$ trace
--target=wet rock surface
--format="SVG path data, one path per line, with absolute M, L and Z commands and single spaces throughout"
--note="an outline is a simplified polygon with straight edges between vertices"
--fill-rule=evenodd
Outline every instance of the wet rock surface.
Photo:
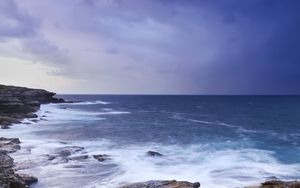
M 101 154 L 97 155 L 93 155 L 93 158 L 99 161 L 99 162 L 103 162 L 109 159 L 110 159 L 109 155 L 104 154 Z
M 270 180 L 272 181 L 267 181 L 261 184 L 262 185 L 258 187 L 260 188 L 300 188 L 300 182 L 298 181 L 286 181 L 274 180 Z
M 8 129 L 13 124 L 20 123 L 22 119 L 26 118 L 30 118 L 33 122 L 37 120 L 38 117 L 35 113 L 40 107 L 41 104 L 53 103 L 59 103 L 66 102 L 62 99 L 54 98 L 55 93 L 46 91 L 47 90 L 24 88 L 26 87 L 20 87 L 0 85 L 0 127 L 3 129 Z M 7 154 L 15 152 L 20 149 L 20 140 L 17 138 L 0 138 L 0 188 L 22 188 L 29 187 L 29 184 L 37 182 L 37 178 L 24 174 L 17 174 L 14 169 L 14 160 Z
M 14 159 L 7 154 L 14 152 L 19 149 L 20 149 L 20 142 L 18 138 L 0 138 L 0 187 L 3 188 L 24 188 L 35 182 L 37 182 L 37 178 L 28 175 L 22 174 L 17 174 L 13 168 L 14 166 Z
M 23 118 L 37 118 L 37 115 L 33 113 L 39 109 L 41 104 L 54 103 L 59 103 L 66 102 L 62 99 L 54 97 L 55 93 L 44 90 L 38 89 L 33 89 L 22 87 L 10 86 L 0 85 L 0 125 L 2 129 L 7 129 L 11 125 L 16 123 L 20 123 Z
M 160 157 L 164 155 L 160 153 L 155 151 L 149 151 L 145 154 L 148 156 L 155 157 Z
M 16 151 L 20 149 L 21 148 L 19 144 L 21 143 L 19 139 L 17 138 L 5 138 L 1 137 L 0 140 L 0 151 L 2 151 L 6 153 L 11 153 Z
M 198 188 L 200 187 L 200 183 L 199 182 L 193 183 L 188 182 L 184 181 L 168 180 L 166 181 L 149 181 L 145 182 L 137 183 L 130 184 L 119 187 L 120 188 Z

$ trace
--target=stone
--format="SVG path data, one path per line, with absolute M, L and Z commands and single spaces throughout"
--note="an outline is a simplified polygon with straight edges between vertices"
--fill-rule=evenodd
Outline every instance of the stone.
M 145 154 L 148 156 L 157 157 L 163 156 L 164 155 L 160 153 L 155 151 L 149 151 Z
M 8 129 L 11 125 L 19 123 L 25 118 L 38 118 L 38 116 L 34 113 L 39 109 L 41 104 L 54 103 L 62 103 L 65 101 L 63 99 L 54 97 L 55 93 L 46 91 L 47 90 L 24 88 L 26 87 L 20 87 L 0 85 L 0 127 L 3 129 Z M 20 140 L 16 138 L 0 138 L 0 188 L 27 188 L 29 184 L 37 182 L 37 178 L 28 175 L 20 174 L 21 175 L 16 174 L 13 168 L 14 166 L 14 162 L 12 158 L 8 155 L 8 153 L 14 152 L 20 149 Z M 36 119 L 32 120 L 36 122 Z
M 200 182 L 192 183 L 186 181 L 182 181 L 170 180 L 161 181 L 157 180 L 158 181 L 149 181 L 137 183 L 130 184 L 119 187 L 120 188 L 199 188 L 200 186 Z
M 93 155 L 93 159 L 94 158 L 100 162 L 103 162 L 109 159 L 109 155 L 104 154 L 100 154 L 98 155 Z
M 36 177 L 25 174 L 19 174 L 21 173 L 18 174 L 20 178 L 24 181 L 26 185 L 28 185 L 38 182 L 38 179 Z
M 300 182 L 296 181 L 286 181 L 274 180 L 270 180 L 272 181 L 267 181 L 261 184 L 260 188 L 300 188 Z
M 57 153 L 61 156 L 66 157 L 70 156 L 73 152 L 74 153 L 84 150 L 84 148 L 79 146 L 64 146 L 66 147 L 62 147 L 57 149 Z
M 0 151 L 3 151 L 7 153 L 11 153 L 21 149 L 20 145 L 18 144 L 20 144 L 20 140 L 17 138 L 5 138 L 1 137 L 0 140 Z
M 83 160 L 84 160 L 88 158 L 88 155 L 82 155 L 78 156 L 70 157 L 67 159 L 74 160 L 80 160 L 78 161 Z

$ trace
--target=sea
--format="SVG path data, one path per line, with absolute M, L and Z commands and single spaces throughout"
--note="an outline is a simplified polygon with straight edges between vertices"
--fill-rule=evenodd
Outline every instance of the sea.
M 75 102 L 69 103 L 43 105 L 37 113 L 39 117 L 35 119 L 27 119 L 7 130 L 0 131 L 0 136 L 7 137 L 19 137 L 22 143 L 21 150 L 13 154 L 18 172 L 34 175 L 39 179 L 38 183 L 34 184 L 32 188 L 114 188 L 129 183 L 153 180 L 178 180 L 194 182 L 200 182 L 202 188 L 235 188 L 256 185 L 269 179 L 300 180 L 300 96 L 225 96 L 161 95 L 58 95 L 66 100 Z M 77 150 L 72 150 L 67 158 L 59 157 L 58 152 L 63 148 L 71 148 L 75 146 L 84 148 Z M 107 154 L 107 160 L 101 162 L 97 160 L 92 155 Z M 164 156 L 148 156 L 147 151 L 160 152 Z M 72 160 L 72 157 L 88 155 L 88 159 Z

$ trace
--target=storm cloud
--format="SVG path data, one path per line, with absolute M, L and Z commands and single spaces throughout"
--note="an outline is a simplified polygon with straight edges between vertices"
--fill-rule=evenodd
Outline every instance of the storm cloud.
M 47 0 L 10 1 L 0 2 L 0 56 L 15 56 L 44 64 L 53 67 L 57 71 L 49 73 L 55 76 L 60 76 L 73 80 L 72 90 L 66 88 L 63 92 L 94 93 L 116 93 L 213 94 L 300 94 L 300 36 L 300 2 L 296 0 L 281 1 L 277 0 L 192 0 L 188 1 L 174 0 L 170 1 L 160 0 Z

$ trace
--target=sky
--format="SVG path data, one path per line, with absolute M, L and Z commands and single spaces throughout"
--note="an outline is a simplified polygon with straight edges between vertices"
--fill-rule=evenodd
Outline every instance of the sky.
M 111 0 L 0 0 L 0 83 L 38 88 L 42 88 L 63 94 L 71 93 L 78 94 L 300 94 L 300 1 L 294 0 Z

